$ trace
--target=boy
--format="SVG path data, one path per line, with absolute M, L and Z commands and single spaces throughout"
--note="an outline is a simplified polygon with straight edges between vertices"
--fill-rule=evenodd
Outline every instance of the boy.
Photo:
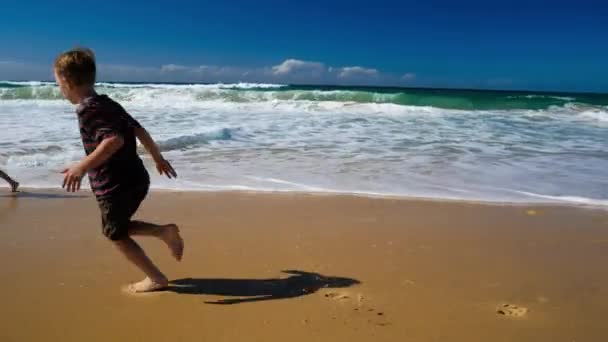
M 12 192 L 17 192 L 18 186 L 19 188 L 19 183 L 14 180 L 1 170 L 0 171 L 0 178 L 4 179 L 5 181 L 9 183 Z
M 166 243 L 176 260 L 181 261 L 184 245 L 177 226 L 173 224 L 162 225 L 130 220 L 149 190 L 149 176 L 136 150 L 136 137 L 154 158 L 158 172 L 170 178 L 177 176 L 170 163 L 163 158 L 156 144 L 145 129 L 118 104 L 105 95 L 98 95 L 94 89 L 96 74 L 96 67 L 94 54 L 90 49 L 78 48 L 60 54 L 56 59 L 54 65 L 55 78 L 64 97 L 77 107 L 76 111 L 78 118 L 83 145 L 87 156 L 77 164 L 63 171 L 64 177 L 63 186 L 69 192 L 80 190 L 81 180 L 84 174 L 88 172 L 91 188 L 97 199 L 101 212 L 103 234 L 110 239 L 123 255 L 146 275 L 146 279 L 128 286 L 130 292 L 145 292 L 161 290 L 167 287 L 168 279 L 152 262 L 131 236 L 150 236 L 159 238 Z

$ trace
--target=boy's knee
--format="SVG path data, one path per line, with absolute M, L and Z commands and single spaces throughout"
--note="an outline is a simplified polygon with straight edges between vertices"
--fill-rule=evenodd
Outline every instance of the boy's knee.
M 102 234 L 109 240 L 113 242 L 119 242 L 125 240 L 129 238 L 128 228 L 128 224 L 120 224 L 106 223 L 102 228 Z
M 131 250 L 134 242 L 131 238 L 126 238 L 115 240 L 110 240 L 111 243 L 118 249 L 122 251 Z

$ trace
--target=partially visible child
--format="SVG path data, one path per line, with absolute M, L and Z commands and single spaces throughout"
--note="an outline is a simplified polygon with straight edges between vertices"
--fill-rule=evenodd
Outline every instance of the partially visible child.
M 0 178 L 4 179 L 5 181 L 9 183 L 12 192 L 17 192 L 18 186 L 19 188 L 19 183 L 11 178 L 6 173 L 1 170 L 0 171 Z
M 87 156 L 77 164 L 63 171 L 64 176 L 63 187 L 71 193 L 80 189 L 82 177 L 88 172 L 91 188 L 97 199 L 101 213 L 102 231 L 113 243 L 123 255 L 146 275 L 146 279 L 128 286 L 132 292 L 146 292 L 164 289 L 168 284 L 168 279 L 153 263 L 138 244 L 133 240 L 131 236 L 150 236 L 158 238 L 165 242 L 173 255 L 179 262 L 182 258 L 184 245 L 176 224 L 158 225 L 152 223 L 130 220 L 147 194 L 150 182 L 149 176 L 136 150 L 136 137 L 154 158 L 158 172 L 170 178 L 177 176 L 169 162 L 163 158 L 156 144 L 147 131 L 117 103 L 105 95 L 98 95 L 95 91 L 96 66 L 94 54 L 90 49 L 80 48 L 61 53 L 56 59 L 54 65 L 54 72 L 56 80 L 64 97 L 77 106 L 76 110 L 83 144 Z

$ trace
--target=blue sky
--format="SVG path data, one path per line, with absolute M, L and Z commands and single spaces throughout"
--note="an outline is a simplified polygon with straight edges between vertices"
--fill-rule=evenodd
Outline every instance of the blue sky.
M 143 81 L 317 83 L 554 90 L 572 91 L 608 91 L 608 1 L 564 1 L 496 1 L 356 1 L 329 0 L 287 1 L 189 1 L 183 0 L 165 1 L 115 0 L 93 1 L 40 1 L 20 0 L 3 5 L 0 16 L 0 79 L 48 79 L 51 75 L 49 67 L 57 53 L 76 45 L 89 46 L 95 50 L 98 58 L 100 80 L 119 81 Z

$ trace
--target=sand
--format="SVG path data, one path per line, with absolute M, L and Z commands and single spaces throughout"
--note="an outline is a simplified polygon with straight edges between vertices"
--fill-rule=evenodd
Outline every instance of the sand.
M 607 341 L 608 333 L 608 211 L 554 206 L 516 206 L 299 194 L 153 192 L 136 217 L 158 223 L 178 222 L 186 242 L 184 260 L 178 264 L 162 242 L 146 238 L 138 240 L 173 282 L 168 291 L 141 295 L 125 294 L 120 288 L 126 283 L 142 279 L 142 275 L 124 260 L 101 234 L 98 208 L 89 193 L 83 192 L 74 197 L 60 192 L 27 190 L 16 195 L 0 192 L 0 341 L 468 341 Z

